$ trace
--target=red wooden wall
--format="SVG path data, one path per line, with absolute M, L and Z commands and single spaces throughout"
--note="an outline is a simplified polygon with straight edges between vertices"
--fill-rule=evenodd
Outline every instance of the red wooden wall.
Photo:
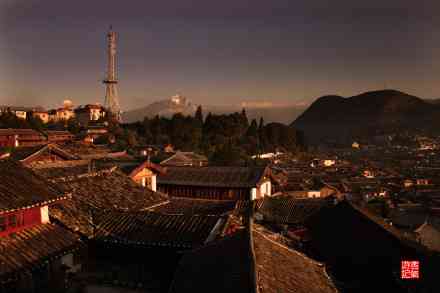
M 41 223 L 41 207 L 33 207 L 35 208 L 26 209 L 14 212 L 3 214 L 0 215 L 0 236 L 4 236 L 10 234 L 10 233 L 19 231 L 31 226 Z

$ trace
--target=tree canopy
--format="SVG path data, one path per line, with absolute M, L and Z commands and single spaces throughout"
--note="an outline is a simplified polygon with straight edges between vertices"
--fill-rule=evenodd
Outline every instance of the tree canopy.
M 145 144 L 156 144 L 160 145 L 170 143 L 177 149 L 184 151 L 194 151 L 202 153 L 208 156 L 212 162 L 223 165 L 231 163 L 244 163 L 246 159 L 255 154 L 279 150 L 288 151 L 294 151 L 301 147 L 301 134 L 291 127 L 280 123 L 270 123 L 266 125 L 261 117 L 259 125 L 254 118 L 250 124 L 245 111 L 228 114 L 216 114 L 208 113 L 205 119 L 200 105 L 193 116 L 185 116 L 179 113 L 167 118 L 158 116 L 151 118 L 146 117 L 143 121 L 124 125 L 124 127 L 135 131 L 137 136 L 137 142 Z

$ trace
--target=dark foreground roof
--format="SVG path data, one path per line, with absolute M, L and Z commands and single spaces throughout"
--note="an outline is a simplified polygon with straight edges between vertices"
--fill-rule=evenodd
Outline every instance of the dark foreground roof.
M 26 168 L 19 163 L 9 159 L 0 160 L 0 214 L 5 212 L 33 206 L 43 205 L 66 198 L 66 194 L 62 189 L 55 185 L 48 182 L 29 169 Z
M 30 269 L 34 266 L 41 264 L 44 261 L 61 256 L 75 248 L 81 243 L 78 236 L 54 224 L 43 224 L 34 226 L 12 234 L 6 237 L 0 237 L 0 276 L 26 269 Z
M 323 293 L 338 292 L 332 281 L 328 276 L 322 264 L 316 262 L 301 254 L 274 241 L 256 229 L 252 229 L 252 238 L 248 229 L 243 229 L 223 239 L 186 254 L 182 259 L 177 270 L 171 288 L 170 293 L 190 292 L 194 293 L 203 292 L 221 293 L 226 292 L 247 292 L 276 293 L 280 292 Z
M 235 292 L 246 293 L 255 292 L 255 281 L 252 277 L 253 259 L 250 247 L 249 234 L 243 229 L 235 234 L 186 254 L 182 259 L 177 269 L 170 291 L 170 293 L 182 293 L 186 292 L 197 293 L 206 293 L 204 292 L 216 293 Z
M 425 257 L 426 252 L 421 245 L 410 240 L 401 232 L 394 227 L 388 224 L 382 219 L 366 210 L 347 201 L 343 201 L 334 206 L 323 208 L 317 213 L 307 219 L 306 224 L 311 239 L 310 243 L 313 249 L 321 255 L 332 268 L 333 274 L 353 292 L 409 292 L 401 287 L 406 285 L 400 281 L 401 260 L 419 260 L 422 278 L 416 283 L 410 284 L 416 287 L 429 283 L 429 275 L 433 273 L 429 268 L 432 264 L 431 257 Z M 435 291 L 419 291 L 422 292 L 439 292 Z
M 261 180 L 268 170 L 268 169 L 261 167 L 213 167 L 208 166 L 204 167 L 166 167 L 165 174 L 160 174 L 157 179 L 158 184 L 180 185 L 193 186 L 219 187 L 240 188 L 248 188 L 255 187 L 260 180 Z
M 165 215 L 152 212 L 139 212 L 135 213 L 125 212 L 106 212 L 96 217 L 96 230 L 95 239 L 103 241 L 115 243 L 148 246 L 163 246 L 185 248 L 192 248 L 197 247 L 205 243 L 217 225 L 224 226 L 226 219 L 221 217 L 212 216 Z

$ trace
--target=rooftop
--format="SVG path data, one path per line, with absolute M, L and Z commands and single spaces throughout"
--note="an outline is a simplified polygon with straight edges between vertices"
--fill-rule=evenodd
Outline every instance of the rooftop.
M 3 128 L 5 129 L 0 129 L 0 136 L 11 135 L 43 135 L 38 132 L 32 129 L 21 129 Z
M 287 292 L 304 293 L 323 293 L 338 292 L 332 281 L 328 275 L 323 264 L 317 262 L 298 252 L 270 239 L 269 237 L 255 229 L 253 232 L 253 239 L 256 262 L 257 281 L 260 292 L 269 293 Z
M 160 193 L 142 187 L 135 183 L 126 175 L 114 168 L 88 173 L 79 174 L 79 172 L 72 176 L 61 178 L 55 178 L 51 180 L 66 189 L 72 191 L 72 200 L 61 204 L 57 204 L 52 207 L 50 211 L 51 215 L 59 221 L 73 230 L 88 236 L 92 236 L 92 224 L 91 219 L 92 213 L 100 211 L 118 210 L 121 211 L 140 211 L 164 202 L 168 199 L 166 196 Z
M 200 166 L 201 164 L 205 165 L 209 162 L 206 156 L 202 155 L 192 152 L 181 152 L 179 151 L 169 157 L 161 162 L 159 163 L 162 165 L 172 166 L 177 165 L 175 166 L 184 165 L 189 165 Z
M 168 202 L 162 205 L 157 206 L 150 210 L 164 214 L 175 215 L 220 215 L 228 213 L 234 211 L 236 207 L 237 201 L 215 200 L 195 199 L 174 197 L 170 198 Z
M 48 145 L 43 145 L 17 148 L 12 151 L 11 156 L 14 160 L 16 160 L 20 161 L 29 159 L 32 157 L 37 156 L 42 153 L 45 152 L 49 152 L 54 153 L 61 157 L 65 158 L 67 160 L 74 160 L 78 159 L 78 157 L 73 155 L 66 151 L 61 148 L 55 144 L 46 144 Z
M 220 240 L 211 243 L 184 255 L 176 272 L 170 293 L 187 292 L 220 292 L 275 292 L 324 293 L 338 292 L 333 283 L 328 276 L 323 265 L 273 240 L 269 237 L 256 229 L 250 233 L 248 229 L 242 229 L 237 232 Z
M 300 199 L 288 196 L 278 196 L 276 197 L 266 197 L 262 199 L 262 202 L 257 211 L 259 213 L 263 215 L 264 221 L 273 222 L 281 224 L 300 224 L 304 223 L 306 219 L 318 211 L 323 207 L 331 204 L 333 201 L 325 198 L 304 198 Z
M 80 242 L 78 236 L 54 224 L 44 224 L 42 225 L 37 225 L 9 235 L 5 237 L 0 237 L 0 275 L 8 274 L 25 269 L 30 269 L 34 266 L 38 265 L 42 262 L 62 255 L 74 249 Z
M 268 168 L 258 167 L 253 168 L 251 167 L 214 167 L 210 166 L 200 167 L 169 167 L 171 166 L 165 168 L 165 173 L 158 176 L 157 183 L 160 184 L 196 186 L 219 187 L 242 188 L 250 188 L 255 187 L 268 171 Z
M 63 199 L 67 197 L 67 193 L 59 186 L 48 182 L 38 175 L 21 165 L 21 164 L 10 159 L 0 160 L 0 214 L 5 212 L 34 206 L 43 205 Z
M 183 248 L 191 248 L 199 246 L 205 243 L 217 224 L 224 225 L 227 219 L 216 216 L 182 215 L 166 215 L 158 213 L 146 211 L 138 212 L 121 212 L 109 211 L 101 214 L 96 217 L 96 230 L 95 239 L 108 242 L 147 246 L 165 246 Z

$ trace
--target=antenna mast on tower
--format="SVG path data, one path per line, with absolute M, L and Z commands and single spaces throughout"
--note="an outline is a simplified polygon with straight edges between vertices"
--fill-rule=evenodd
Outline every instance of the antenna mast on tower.
M 117 121 L 121 123 L 121 113 L 118 96 L 117 88 L 116 65 L 116 33 L 112 30 L 112 26 L 110 26 L 110 30 L 107 35 L 108 46 L 107 50 L 108 50 L 107 70 L 105 79 L 103 81 L 106 87 L 105 101 L 104 106 Z

